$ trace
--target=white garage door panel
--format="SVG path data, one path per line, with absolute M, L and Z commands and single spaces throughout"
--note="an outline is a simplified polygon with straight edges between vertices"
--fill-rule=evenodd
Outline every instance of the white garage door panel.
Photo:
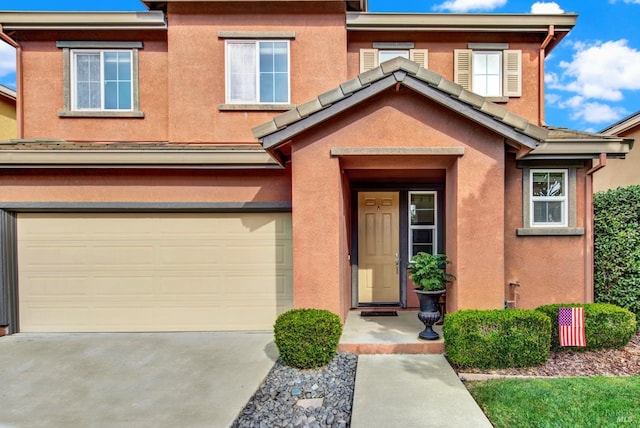
M 20 328 L 22 332 L 67 331 L 181 331 L 271 329 L 277 315 L 292 307 L 291 219 L 288 213 L 251 214 L 19 214 L 18 219 L 18 237 Z

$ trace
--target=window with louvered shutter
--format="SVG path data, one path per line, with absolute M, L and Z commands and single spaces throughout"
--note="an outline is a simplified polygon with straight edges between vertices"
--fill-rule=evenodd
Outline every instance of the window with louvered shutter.
M 428 50 L 426 49 L 411 49 L 409 52 L 409 59 L 414 62 L 418 63 L 421 67 L 426 68 L 428 68 Z
M 365 71 L 370 70 L 378 66 L 378 49 L 360 49 L 360 73 Z
M 460 85 L 467 90 L 472 90 L 471 86 L 472 74 L 472 57 L 473 51 L 469 49 L 456 49 L 454 52 L 454 82 Z
M 522 81 L 521 74 L 522 76 L 521 65 L 521 50 L 505 50 L 503 53 L 504 56 L 503 61 L 504 72 L 503 70 L 504 82 L 504 95 L 511 97 L 520 97 L 522 94 Z

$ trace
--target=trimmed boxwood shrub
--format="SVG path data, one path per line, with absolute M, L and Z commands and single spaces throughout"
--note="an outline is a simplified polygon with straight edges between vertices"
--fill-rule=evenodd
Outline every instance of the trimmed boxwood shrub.
M 634 335 L 636 330 L 636 317 L 632 312 L 614 305 L 602 303 L 584 304 L 566 303 L 568 304 L 556 304 L 540 306 L 536 310 L 547 315 L 551 320 L 552 324 L 551 335 L 551 351 L 562 351 L 571 350 L 578 351 L 590 351 L 594 350 L 624 347 Z M 558 328 L 558 311 L 559 307 L 583 307 L 585 314 L 585 323 L 586 347 L 560 347 Z
M 549 356 L 551 322 L 547 316 L 534 310 L 503 309 L 499 310 L 465 310 L 445 315 L 443 329 L 446 356 L 451 362 L 461 367 L 492 368 L 526 367 L 544 364 Z
M 342 333 L 342 325 L 339 317 L 330 311 L 318 309 L 292 309 L 280 315 L 277 319 L 274 326 L 275 343 L 279 351 L 280 357 L 284 363 L 290 366 L 304 369 L 323 366 L 330 362 L 336 354 L 339 340 Z
M 596 193 L 594 197 L 594 301 L 601 303 L 609 303 L 628 309 L 636 314 L 636 319 L 640 318 L 640 186 L 635 185 Z

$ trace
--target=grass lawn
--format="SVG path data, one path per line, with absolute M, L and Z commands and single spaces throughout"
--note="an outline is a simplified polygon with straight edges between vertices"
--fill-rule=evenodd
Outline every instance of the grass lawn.
M 515 379 L 469 382 L 465 384 L 495 427 L 636 427 L 640 426 L 640 375 L 631 377 L 600 377 L 578 378 L 536 379 L 529 380 Z

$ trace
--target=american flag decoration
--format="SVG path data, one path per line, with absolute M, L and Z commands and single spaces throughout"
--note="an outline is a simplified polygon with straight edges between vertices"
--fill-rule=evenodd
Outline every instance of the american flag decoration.
M 559 336 L 560 346 L 586 347 L 585 321 L 584 308 L 580 307 L 564 307 L 558 309 Z

